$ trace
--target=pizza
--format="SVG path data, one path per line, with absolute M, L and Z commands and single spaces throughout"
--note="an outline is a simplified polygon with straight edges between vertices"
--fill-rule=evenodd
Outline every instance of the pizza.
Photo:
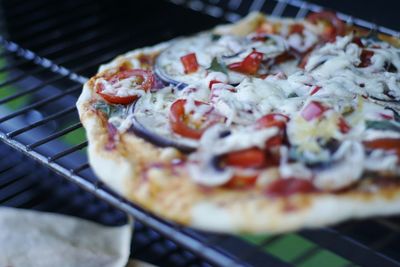
M 333 13 L 325 12 L 313 13 L 304 19 L 271 18 L 259 13 L 253 13 L 233 24 L 219 26 L 207 31 L 129 52 L 100 67 L 99 72 L 85 84 L 77 105 L 82 123 L 87 132 L 89 161 L 97 175 L 108 185 L 123 196 L 158 215 L 185 225 L 205 230 L 223 232 L 275 233 L 328 225 L 348 219 L 400 213 L 400 51 L 397 40 L 391 37 L 369 32 L 344 23 Z

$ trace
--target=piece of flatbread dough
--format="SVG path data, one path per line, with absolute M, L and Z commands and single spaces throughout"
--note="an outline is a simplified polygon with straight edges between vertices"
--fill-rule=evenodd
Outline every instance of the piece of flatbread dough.
M 0 266 L 25 267 L 118 267 L 126 266 L 130 252 L 131 236 L 133 227 L 131 223 L 121 226 L 113 227 L 105 226 L 81 219 L 69 216 L 35 211 L 1 207 L 0 212 Z

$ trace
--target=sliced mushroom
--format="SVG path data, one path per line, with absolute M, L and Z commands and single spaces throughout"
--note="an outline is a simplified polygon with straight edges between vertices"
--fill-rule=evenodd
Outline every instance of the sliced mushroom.
M 363 173 L 365 156 L 364 149 L 361 143 L 355 141 L 347 140 L 342 143 L 342 144 L 337 151 L 333 154 L 332 159 L 333 163 L 323 168 L 314 170 L 314 180 L 313 182 L 316 187 L 322 190 L 338 190 L 346 187 L 352 184 L 361 178 Z

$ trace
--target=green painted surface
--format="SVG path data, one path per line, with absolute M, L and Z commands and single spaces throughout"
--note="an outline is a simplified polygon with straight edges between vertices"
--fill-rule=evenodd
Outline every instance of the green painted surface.
M 291 262 L 301 255 L 309 249 L 310 249 L 316 246 L 313 243 L 305 239 L 298 235 L 292 234 L 288 234 L 281 237 L 281 238 L 267 246 L 264 249 L 273 255 L 287 262 Z
M 323 250 L 307 260 L 298 266 L 301 267 L 322 267 L 320 266 L 327 267 L 335 267 L 344 266 L 350 263 L 350 262 L 340 257 L 339 257 L 331 252 L 326 250 Z
M 294 261 L 306 253 L 311 249 L 318 248 L 318 245 L 299 235 L 291 233 L 291 234 L 282 235 L 272 242 L 268 242 L 274 236 L 270 235 L 248 235 L 250 234 L 240 235 L 241 238 L 255 245 L 260 246 L 261 249 L 285 262 L 292 264 L 299 267 L 341 267 L 350 264 L 350 262 L 336 254 L 322 248 L 320 248 L 314 253 L 311 254 L 312 256 L 296 263 Z M 266 246 L 262 244 L 266 242 Z
M 8 74 L 7 70 L 3 71 L 0 71 L 0 100 L 6 97 L 13 95 L 19 91 L 16 87 L 8 85 L 1 86 L 1 82 L 2 83 L 7 80 Z M 13 110 L 17 109 L 29 103 L 29 97 L 25 96 L 23 96 L 7 102 L 6 101 L 5 106 Z M 2 57 L 0 57 L 0 69 L 7 65 L 6 59 Z M 0 54 L 2 50 L 0 48 Z
M 249 242 L 254 244 L 258 245 L 265 240 L 269 239 L 268 238 L 272 237 L 272 235 L 262 234 L 264 235 L 257 235 L 247 234 L 243 234 L 239 236 L 243 239 L 244 239 Z
M 69 144 L 75 145 L 84 142 L 86 139 L 85 130 L 81 127 L 61 137 L 61 140 Z

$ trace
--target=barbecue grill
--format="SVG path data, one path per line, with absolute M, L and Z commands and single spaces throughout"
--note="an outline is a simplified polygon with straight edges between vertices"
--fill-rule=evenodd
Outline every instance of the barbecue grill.
M 84 82 L 95 73 L 99 65 L 124 52 L 209 28 L 219 23 L 236 21 L 250 11 L 257 10 L 276 16 L 304 17 L 310 12 L 322 10 L 320 6 L 296 0 L 270 1 L 259 0 L 249 1 L 219 0 L 199 1 L 195 0 L 147 1 L 84 0 L 74 1 L 10 1 L 2 0 L 0 8 L 0 140 L 0 201 L 1 205 L 70 214 L 109 225 L 122 225 L 130 215 L 136 219 L 132 250 L 135 257 L 163 266 L 376 266 L 400 266 L 400 221 L 397 217 L 348 222 L 335 227 L 303 231 L 282 235 L 243 235 L 237 236 L 206 233 L 183 227 L 163 220 L 112 192 L 97 179 L 91 170 L 86 157 L 87 142 L 75 108 L 75 103 Z M 340 13 L 339 17 L 349 23 L 398 37 L 400 32 Z

